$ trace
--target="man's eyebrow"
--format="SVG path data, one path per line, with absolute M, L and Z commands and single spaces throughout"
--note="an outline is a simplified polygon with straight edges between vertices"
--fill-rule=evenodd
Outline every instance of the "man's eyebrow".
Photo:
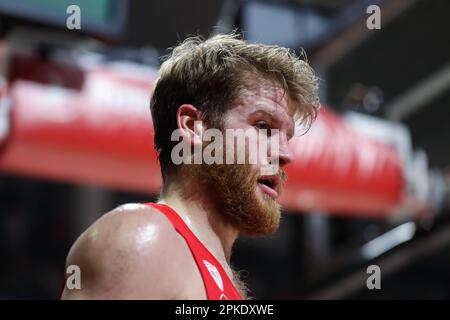
M 257 110 L 252 112 L 249 116 L 255 116 L 253 115 L 263 114 L 271 118 L 271 120 L 276 121 L 281 121 L 278 118 L 273 115 L 274 114 L 265 110 L 259 109 Z

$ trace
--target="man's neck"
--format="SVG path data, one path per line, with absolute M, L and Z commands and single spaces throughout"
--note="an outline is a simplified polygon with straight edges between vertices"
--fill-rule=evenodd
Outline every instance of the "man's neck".
M 205 193 L 198 192 L 188 197 L 182 195 L 179 188 L 172 184 L 169 189 L 162 196 L 158 202 L 168 205 L 174 209 L 180 216 L 183 220 L 199 239 L 218 260 L 223 263 L 226 262 L 229 267 L 232 247 L 239 233 L 233 226 L 226 222 L 222 214 L 215 209 L 205 196 Z

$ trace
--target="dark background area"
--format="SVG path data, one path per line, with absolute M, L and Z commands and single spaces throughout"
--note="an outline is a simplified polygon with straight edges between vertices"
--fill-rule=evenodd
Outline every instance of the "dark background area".
M 426 152 L 430 166 L 447 178 L 450 159 L 450 87 L 448 77 L 450 50 L 450 3 L 444 0 L 418 1 L 358 1 L 354 0 L 286 1 L 211 1 L 207 0 L 117 1 L 109 2 L 116 24 L 113 34 L 96 27 L 69 36 L 77 41 L 93 38 L 108 47 L 103 53 L 112 60 L 119 57 L 157 67 L 169 47 L 173 46 L 190 34 L 208 35 L 218 31 L 240 30 L 246 38 L 246 29 L 262 21 L 249 21 L 252 10 L 262 9 L 298 17 L 293 29 L 284 29 L 282 21 L 263 21 L 275 34 L 287 35 L 285 39 L 294 50 L 305 49 L 313 65 L 319 72 L 322 79 L 321 97 L 323 103 L 341 113 L 350 110 L 403 124 L 409 129 L 414 148 L 421 148 Z M 409 219 L 417 225 L 417 232 L 413 238 L 372 260 L 364 259 L 360 254 L 364 245 L 396 227 L 399 223 L 386 219 L 376 219 L 317 211 L 305 212 L 285 212 L 280 229 L 274 236 L 261 239 L 239 238 L 231 261 L 257 299 L 450 299 L 450 226 L 448 203 L 437 211 Z M 103 214 L 123 203 L 154 201 L 158 195 L 125 192 L 92 185 L 77 185 L 3 172 L 0 177 L 0 299 L 57 299 L 63 281 L 65 257 L 78 235 Z M 45 19 L 24 17 L 7 9 L 7 1 L 0 1 L 0 37 L 5 37 L 18 27 L 68 34 L 57 18 L 51 26 Z M 427 83 L 432 87 L 437 77 L 447 84 L 435 90 L 425 102 L 399 115 L 395 109 L 399 99 L 418 91 Z M 351 97 L 355 83 L 368 90 L 376 87 L 381 102 L 373 109 L 367 108 L 361 99 Z M 373 3 L 382 7 L 382 30 L 368 30 L 365 25 L 366 7 Z M 380 264 L 383 274 L 381 291 L 366 289 L 367 265 Z M 267 35 L 267 39 L 247 39 L 251 41 L 270 42 L 277 38 Z

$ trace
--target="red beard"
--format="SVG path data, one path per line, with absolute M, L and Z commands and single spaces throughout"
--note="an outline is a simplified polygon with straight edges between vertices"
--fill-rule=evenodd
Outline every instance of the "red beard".
M 261 197 L 258 193 L 257 180 L 259 176 L 257 169 L 249 165 L 221 164 L 222 165 L 214 164 L 211 165 L 204 164 L 200 165 L 194 165 L 194 173 L 193 178 L 199 182 L 208 193 L 208 196 L 217 211 L 222 213 L 226 220 L 232 225 L 239 230 L 242 235 L 250 236 L 267 235 L 273 234 L 278 228 L 280 220 L 280 206 L 277 200 L 270 197 L 265 194 Z M 286 176 L 283 170 L 279 169 L 280 180 L 284 182 L 286 180 Z M 280 191 L 279 187 L 276 191 Z

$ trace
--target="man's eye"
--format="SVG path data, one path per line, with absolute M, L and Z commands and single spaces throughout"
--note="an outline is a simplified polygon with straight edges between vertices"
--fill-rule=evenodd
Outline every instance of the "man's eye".
M 264 129 L 269 130 L 270 128 L 269 124 L 265 121 L 258 121 L 257 123 L 256 121 L 255 127 L 257 127 L 259 129 Z

